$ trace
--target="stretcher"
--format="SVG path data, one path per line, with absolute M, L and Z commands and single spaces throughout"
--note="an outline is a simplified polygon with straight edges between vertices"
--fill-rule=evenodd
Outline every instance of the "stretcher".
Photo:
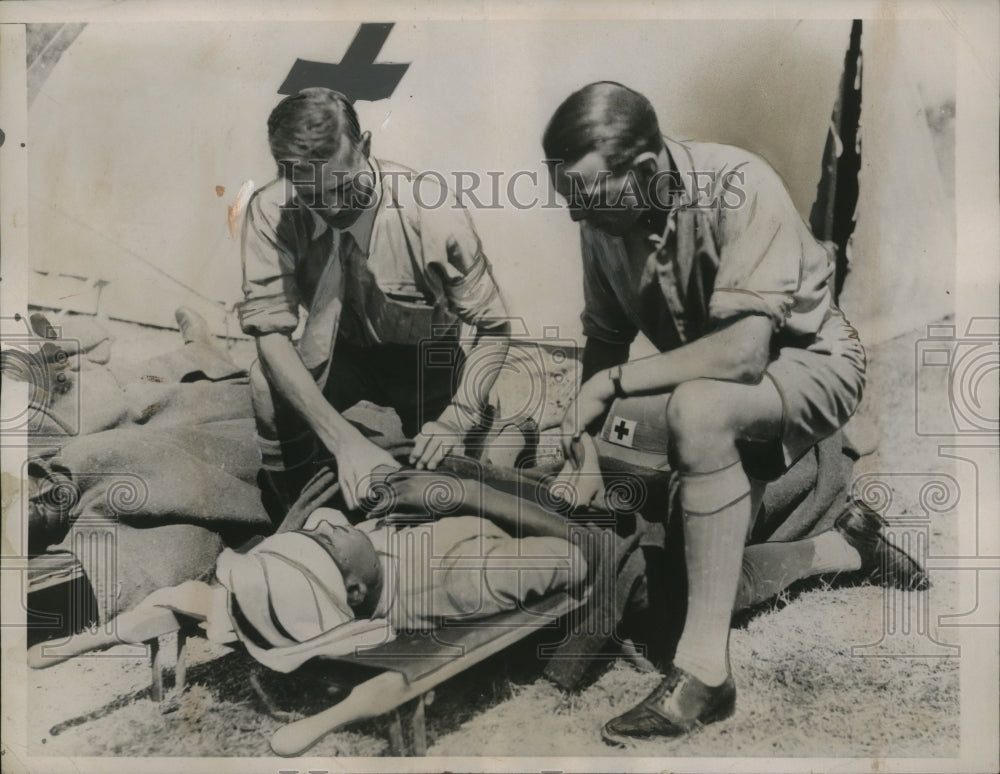
M 467 511 L 517 518 L 519 530 L 533 521 L 556 521 L 568 530 L 567 539 L 581 547 L 592 566 L 587 588 L 574 594 L 561 591 L 520 603 L 517 609 L 484 618 L 447 619 L 429 632 L 400 633 L 391 641 L 346 655 L 316 657 L 301 666 L 352 688 L 342 700 L 315 715 L 291 722 L 276 731 L 270 742 L 273 752 L 283 756 L 300 755 L 327 734 L 350 723 L 389 715 L 388 740 L 393 755 L 423 755 L 426 751 L 425 709 L 437 685 L 541 630 L 552 631 L 546 655 L 560 658 L 559 645 L 593 627 L 591 600 L 603 599 L 613 580 L 618 561 L 603 561 L 597 557 L 616 557 L 614 531 L 563 522 L 562 518 L 542 510 L 533 500 L 539 496 L 530 481 L 515 478 L 482 484 L 470 477 L 459 482 L 454 473 L 413 474 L 394 480 L 394 506 L 425 509 L 429 490 L 435 485 L 453 479 L 454 499 Z M 151 669 L 151 696 L 156 702 L 164 699 L 165 636 L 176 634 L 175 688 L 182 692 L 186 681 L 188 639 L 206 635 L 199 618 L 153 602 L 118 615 L 110 629 L 80 632 L 61 643 L 41 643 L 28 650 L 29 667 L 45 668 L 83 653 L 127 643 L 148 646 Z M 406 715 L 410 745 L 405 744 L 400 709 L 411 703 Z M 602 527 L 614 526 L 615 518 L 606 514 Z M 599 625 L 600 632 L 608 632 L 608 625 Z M 579 541 L 573 536 L 579 528 Z
M 350 681 L 351 691 L 337 703 L 312 716 L 290 722 L 277 730 L 269 742 L 274 753 L 283 756 L 299 756 L 328 734 L 349 724 L 388 715 L 387 736 L 391 753 L 396 756 L 427 754 L 425 712 L 438 685 L 540 630 L 551 630 L 555 646 L 564 622 L 586 601 L 560 591 L 511 611 L 473 621 L 446 621 L 430 632 L 401 634 L 390 642 L 345 656 L 315 658 L 300 668 Z M 62 643 L 39 643 L 28 650 L 28 664 L 33 668 L 46 668 L 84 653 L 124 643 L 147 644 L 151 670 L 150 694 L 154 701 L 163 701 L 166 654 L 163 639 L 176 633 L 175 692 L 182 692 L 186 683 L 188 642 L 191 637 L 205 635 L 197 620 L 166 608 L 149 608 L 120 615 L 114 631 L 80 632 Z

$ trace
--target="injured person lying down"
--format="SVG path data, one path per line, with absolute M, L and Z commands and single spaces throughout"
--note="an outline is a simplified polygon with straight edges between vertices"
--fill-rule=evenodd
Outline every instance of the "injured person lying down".
M 381 644 L 401 632 L 430 630 L 445 619 L 483 618 L 518 608 L 557 591 L 583 592 L 588 567 L 581 551 L 562 537 L 537 535 L 514 538 L 488 520 L 470 516 L 449 517 L 431 523 L 394 527 L 388 519 L 374 519 L 353 527 L 337 509 L 320 508 L 311 515 L 302 529 L 275 535 L 245 554 L 226 551 L 218 559 L 211 609 L 222 610 L 222 597 L 232 630 L 254 658 L 274 670 L 288 672 L 315 655 L 336 655 L 352 652 L 356 647 Z
M 118 616 L 113 626 L 118 641 L 139 641 L 174 628 L 153 623 L 165 610 L 199 620 L 209 640 L 222 644 L 241 642 L 251 656 L 275 671 L 290 672 L 315 655 L 338 656 L 387 642 L 400 633 L 431 630 L 444 619 L 479 619 L 521 607 L 555 592 L 583 593 L 587 586 L 588 564 L 581 550 L 567 541 L 569 523 L 536 507 L 523 521 L 507 506 L 504 493 L 492 492 L 505 502 L 483 507 L 502 522 L 509 511 L 508 529 L 517 522 L 519 537 L 513 537 L 492 520 L 470 515 L 449 516 L 432 522 L 408 513 L 387 513 L 384 502 L 370 517 L 355 527 L 339 509 L 312 506 L 331 498 L 338 488 L 333 473 L 325 468 L 310 481 L 276 533 L 244 551 L 225 549 L 218 558 L 212 579 L 189 581 L 153 592 L 133 609 Z M 422 502 L 442 486 L 459 489 L 466 504 L 479 497 L 473 484 L 447 475 L 415 471 L 391 474 L 386 470 L 385 481 L 404 504 Z M 79 653 L 116 644 L 102 635 L 94 639 L 84 632 L 73 637 L 63 653 Z M 28 658 L 34 667 L 48 667 L 54 660 Z
M 357 647 L 389 641 L 396 633 L 430 630 L 445 619 L 477 619 L 512 610 L 555 592 L 583 593 L 589 568 L 581 550 L 566 540 L 568 523 L 529 521 L 522 523 L 519 537 L 513 537 L 491 520 L 469 515 L 448 516 L 433 522 L 414 523 L 411 516 L 377 516 L 352 526 L 345 515 L 336 509 L 321 507 L 312 511 L 301 528 L 285 531 L 268 538 L 244 554 L 225 550 L 217 563 L 209 613 L 226 609 L 226 622 L 254 658 L 277 671 L 290 671 L 312 656 L 345 654 Z M 421 490 L 450 479 L 439 476 L 415 476 Z M 315 480 L 304 496 L 317 489 Z M 397 475 L 396 486 L 407 484 Z
M 374 486 L 367 519 L 354 525 L 342 511 L 326 506 L 338 494 L 335 474 L 326 468 L 313 477 L 274 534 L 241 551 L 227 549 L 218 557 L 212 578 L 159 589 L 116 619 L 114 639 L 78 634 L 62 651 L 66 656 L 123 642 L 139 642 L 177 628 L 172 617 L 179 614 L 198 620 L 210 640 L 222 644 L 241 642 L 251 656 L 274 671 L 290 672 L 315 656 L 342 656 L 389 641 L 399 634 L 431 630 L 446 619 L 479 619 L 519 609 L 549 594 L 564 592 L 586 600 L 587 605 L 614 604 L 615 561 L 608 556 L 605 542 L 585 538 L 596 527 L 577 514 L 570 518 L 542 507 L 535 501 L 444 472 L 385 469 Z M 879 530 L 864 507 L 853 503 L 830 530 L 802 540 L 747 546 L 735 609 L 757 605 L 798 580 L 815 574 L 857 570 L 851 547 L 861 556 L 862 570 L 879 564 L 886 575 L 878 580 L 907 588 L 923 588 L 927 578 L 908 556 L 884 543 L 859 539 Z M 28 661 L 39 668 L 58 662 L 37 652 Z

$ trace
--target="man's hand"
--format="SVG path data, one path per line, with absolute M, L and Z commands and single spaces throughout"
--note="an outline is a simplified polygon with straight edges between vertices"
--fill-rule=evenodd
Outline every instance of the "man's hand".
M 354 510 L 367 492 L 370 475 L 376 467 L 385 466 L 394 469 L 400 467 L 389 454 L 363 437 L 357 429 L 341 416 L 326 399 L 309 371 L 304 365 L 289 336 L 282 333 L 274 333 L 259 336 L 257 341 L 261 364 L 267 381 L 298 413 L 315 433 L 321 442 L 336 457 L 343 498 L 349 509 Z M 335 372 L 330 378 L 336 378 Z
M 573 442 L 586 432 L 588 427 L 603 414 L 614 398 L 614 386 L 605 371 L 600 371 L 583 384 L 575 400 L 568 406 L 561 423 L 562 443 L 566 459 L 573 459 Z
M 605 504 L 604 490 L 605 486 L 599 465 L 597 449 L 593 439 L 589 434 L 585 434 L 571 441 L 566 461 L 562 469 L 550 486 L 550 494 L 575 508 L 603 508 Z
M 418 469 L 424 469 L 435 470 L 443 458 L 454 450 L 463 446 L 463 433 L 439 421 L 432 421 L 424 424 L 414 440 L 414 447 L 408 461 Z
M 313 511 L 330 501 L 340 489 L 333 471 L 328 467 L 324 466 L 313 476 L 305 486 L 296 501 L 291 507 L 276 532 L 278 533 L 300 529 Z
M 366 439 L 359 437 L 356 441 L 346 444 L 335 454 L 338 468 L 338 476 L 342 494 L 349 510 L 356 510 L 362 500 L 368 496 L 371 485 L 374 483 L 373 474 L 376 469 L 381 467 L 393 470 L 400 468 L 400 464 L 387 452 Z

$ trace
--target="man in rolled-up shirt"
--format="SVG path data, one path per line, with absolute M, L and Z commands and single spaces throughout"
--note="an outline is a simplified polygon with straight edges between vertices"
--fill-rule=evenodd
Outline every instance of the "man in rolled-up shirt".
M 566 200 L 572 218 L 581 223 L 585 306 L 582 317 L 586 340 L 582 387 L 561 428 L 567 447 L 596 424 L 617 399 L 646 395 L 658 398 L 673 469 L 679 471 L 689 602 L 682 637 L 662 683 L 647 699 L 603 727 L 604 740 L 618 745 L 630 739 L 677 735 L 733 714 L 736 693 L 728 662 L 728 633 L 746 539 L 766 482 L 779 476 L 812 446 L 842 428 L 858 406 L 865 380 L 865 353 L 854 330 L 834 303 L 831 287 L 833 269 L 827 251 L 809 232 L 779 176 L 763 159 L 739 148 L 717 144 L 674 141 L 662 135 L 654 109 L 644 96 L 619 83 L 601 82 L 582 87 L 556 108 L 542 140 L 554 187 Z M 864 566 L 858 547 L 879 542 L 877 521 L 860 529 L 846 518 L 837 524 L 841 539 L 829 541 L 831 564 Z M 640 330 L 660 352 L 652 357 L 627 363 L 631 344 Z M 626 446 L 636 425 L 612 417 Z M 918 570 L 909 564 L 902 569 L 912 577 Z
M 393 408 L 400 417 L 405 435 L 416 438 L 411 462 L 432 469 L 477 426 L 490 389 L 506 353 L 509 331 L 504 305 L 470 218 L 438 176 L 424 175 L 370 155 L 370 132 L 362 132 L 354 108 L 342 94 L 317 86 L 283 99 L 268 118 L 268 138 L 280 175 L 251 196 L 244 219 L 242 237 L 245 300 L 238 306 L 242 330 L 256 338 L 259 358 L 250 373 L 265 496 L 274 520 L 279 520 L 326 451 L 335 459 L 344 499 L 352 510 L 366 493 L 366 479 L 375 466 L 395 464 L 389 454 L 367 439 L 340 414 L 362 399 Z M 463 348 L 462 326 L 474 330 L 472 349 Z M 296 343 L 291 335 L 299 328 L 301 308 L 309 312 Z

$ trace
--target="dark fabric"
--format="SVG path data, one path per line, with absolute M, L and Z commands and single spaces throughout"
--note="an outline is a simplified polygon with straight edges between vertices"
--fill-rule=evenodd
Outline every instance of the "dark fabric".
M 410 682 L 426 678 L 450 663 L 456 657 L 464 657 L 475 663 L 498 650 L 496 643 L 499 635 L 507 635 L 508 645 L 543 628 L 556 628 L 560 618 L 578 606 L 578 601 L 561 592 L 524 604 L 520 610 L 498 614 L 481 620 L 449 622 L 431 632 L 405 634 L 388 643 L 369 650 L 362 650 L 354 655 L 317 659 L 323 661 L 332 660 L 380 670 L 391 670 L 399 672 Z
M 267 529 L 271 525 L 263 510 L 255 483 L 258 462 L 252 443 L 252 419 L 247 417 L 168 428 L 120 428 L 82 437 L 69 442 L 49 461 L 51 465 L 70 472 L 77 500 L 72 519 L 94 514 L 115 518 L 120 522 L 146 527 L 167 523 L 197 524 L 223 532 L 233 528 Z
M 451 402 L 456 390 L 464 358 L 458 339 L 435 341 L 419 346 L 389 344 L 367 347 L 354 346 L 342 338 L 337 340 L 323 394 L 332 407 L 343 414 L 363 401 L 394 410 L 400 420 L 404 438 L 414 438 L 425 422 L 436 420 Z M 257 418 L 257 432 L 264 452 L 262 481 L 280 505 L 269 509 L 274 519 L 280 519 L 282 508 L 287 509 L 321 464 L 336 468 L 335 459 L 321 444 L 302 418 L 269 383 L 259 384 L 255 380 L 253 397 Z M 359 427 L 364 435 L 378 445 L 388 448 L 378 437 L 384 434 L 385 417 L 373 428 Z
M 132 609 L 154 591 L 194 579 L 207 579 L 224 544 L 218 533 L 212 529 L 192 524 L 168 524 L 152 527 L 133 526 L 105 516 L 93 516 L 77 522 L 63 546 L 70 549 L 82 564 L 94 590 L 100 623 L 104 623 L 121 613 Z
M 781 478 L 768 485 L 764 498 L 764 506 L 754 526 L 750 542 L 787 541 L 812 536 L 831 529 L 836 518 L 842 510 L 848 498 L 856 454 L 841 430 L 819 443 Z M 782 513 L 790 515 L 782 519 Z
M 554 647 L 542 648 L 541 653 L 550 659 L 545 671 L 546 678 L 568 691 L 578 686 L 593 663 L 593 659 L 614 639 L 618 624 L 624 617 L 632 598 L 644 577 L 645 561 L 639 545 L 639 534 L 626 537 L 614 537 L 614 554 L 612 562 L 601 562 L 601 557 L 594 557 L 592 553 L 587 554 L 588 560 L 597 559 L 589 601 L 567 632 L 566 638 Z M 594 531 L 607 535 L 611 531 L 594 526 Z M 601 546 L 602 540 L 597 536 L 591 543 Z
M 81 562 L 93 587 L 102 621 L 131 607 L 154 590 L 207 574 L 225 543 L 237 546 L 253 534 L 273 529 L 261 505 L 255 481 L 259 460 L 253 444 L 253 418 L 247 376 L 212 339 L 180 345 L 168 353 L 136 362 L 111 356 L 111 338 L 93 319 L 70 316 L 58 324 L 59 337 L 45 347 L 61 350 L 44 359 L 43 382 L 60 387 L 33 391 L 31 409 L 35 412 L 30 442 L 29 544 L 40 550 L 68 550 Z
M 453 399 L 464 359 L 460 342 L 455 339 L 429 342 L 416 347 L 388 344 L 375 347 L 355 347 L 342 340 L 337 341 L 330 375 L 324 393 L 334 407 L 343 411 L 363 400 L 394 409 L 401 419 L 404 436 L 414 437 L 425 422 L 436 420 Z
M 258 464 L 252 441 L 253 419 L 248 417 L 187 427 L 115 429 L 79 438 L 67 444 L 48 464 L 55 470 L 69 472 L 61 490 L 71 501 L 68 530 L 56 548 L 73 552 L 83 564 L 95 588 L 102 620 L 128 609 L 152 591 L 209 573 L 224 544 L 239 545 L 252 535 L 272 530 L 254 482 Z

